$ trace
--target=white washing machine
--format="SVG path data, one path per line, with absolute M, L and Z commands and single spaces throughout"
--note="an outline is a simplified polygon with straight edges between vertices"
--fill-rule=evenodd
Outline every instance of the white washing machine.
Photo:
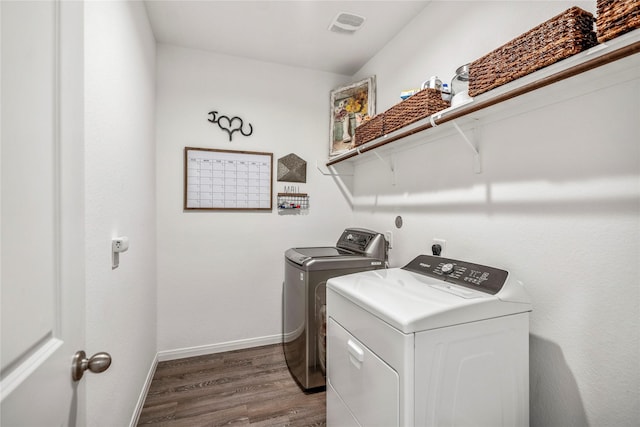
M 512 427 L 529 425 L 529 315 L 531 304 L 522 284 L 512 279 L 507 271 L 477 264 L 434 256 L 420 255 L 404 267 L 358 273 L 330 279 L 327 283 L 327 426 L 437 426 Z

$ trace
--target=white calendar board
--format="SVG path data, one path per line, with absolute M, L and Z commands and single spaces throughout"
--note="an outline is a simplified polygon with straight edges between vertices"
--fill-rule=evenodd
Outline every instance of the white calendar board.
M 185 172 L 184 209 L 202 209 L 217 210 L 221 209 L 244 210 L 272 210 L 272 187 L 273 153 L 266 153 L 238 151 L 185 147 Z

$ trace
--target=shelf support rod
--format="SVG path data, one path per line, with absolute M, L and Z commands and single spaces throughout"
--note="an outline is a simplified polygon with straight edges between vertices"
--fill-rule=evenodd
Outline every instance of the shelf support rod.
M 473 152 L 474 160 L 474 172 L 478 174 L 482 172 L 480 158 L 480 154 L 477 145 L 473 143 L 461 129 L 458 125 L 454 119 L 452 122 L 454 127 L 468 145 Z
M 353 176 L 353 174 L 344 174 L 328 172 L 323 171 L 319 166 L 317 160 L 316 161 L 316 167 L 321 174 L 325 176 L 331 176 L 335 177 L 342 176 Z
M 392 161 L 387 161 L 380 156 L 375 150 L 370 151 L 389 169 L 392 175 L 392 185 L 395 186 L 396 184 L 396 176 L 395 169 L 394 165 Z

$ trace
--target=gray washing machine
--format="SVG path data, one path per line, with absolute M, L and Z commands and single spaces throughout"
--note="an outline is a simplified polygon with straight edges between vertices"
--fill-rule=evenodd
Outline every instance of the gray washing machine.
M 383 235 L 374 231 L 358 228 L 348 228 L 342 233 L 335 247 L 314 247 L 292 248 L 285 252 L 285 275 L 283 297 L 283 339 L 284 353 L 290 372 L 304 391 L 320 390 L 325 387 L 326 347 L 326 283 L 328 279 L 335 277 L 363 271 L 386 268 L 387 264 L 388 245 Z

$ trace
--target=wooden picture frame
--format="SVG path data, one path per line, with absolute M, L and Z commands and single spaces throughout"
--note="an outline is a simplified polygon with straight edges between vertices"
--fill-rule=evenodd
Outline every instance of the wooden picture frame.
M 185 147 L 184 152 L 184 210 L 273 210 L 273 153 Z
M 370 77 L 340 88 L 331 91 L 330 96 L 330 141 L 329 156 L 333 157 L 355 148 L 355 129 L 362 121 L 375 115 L 376 91 L 376 79 L 374 75 Z

